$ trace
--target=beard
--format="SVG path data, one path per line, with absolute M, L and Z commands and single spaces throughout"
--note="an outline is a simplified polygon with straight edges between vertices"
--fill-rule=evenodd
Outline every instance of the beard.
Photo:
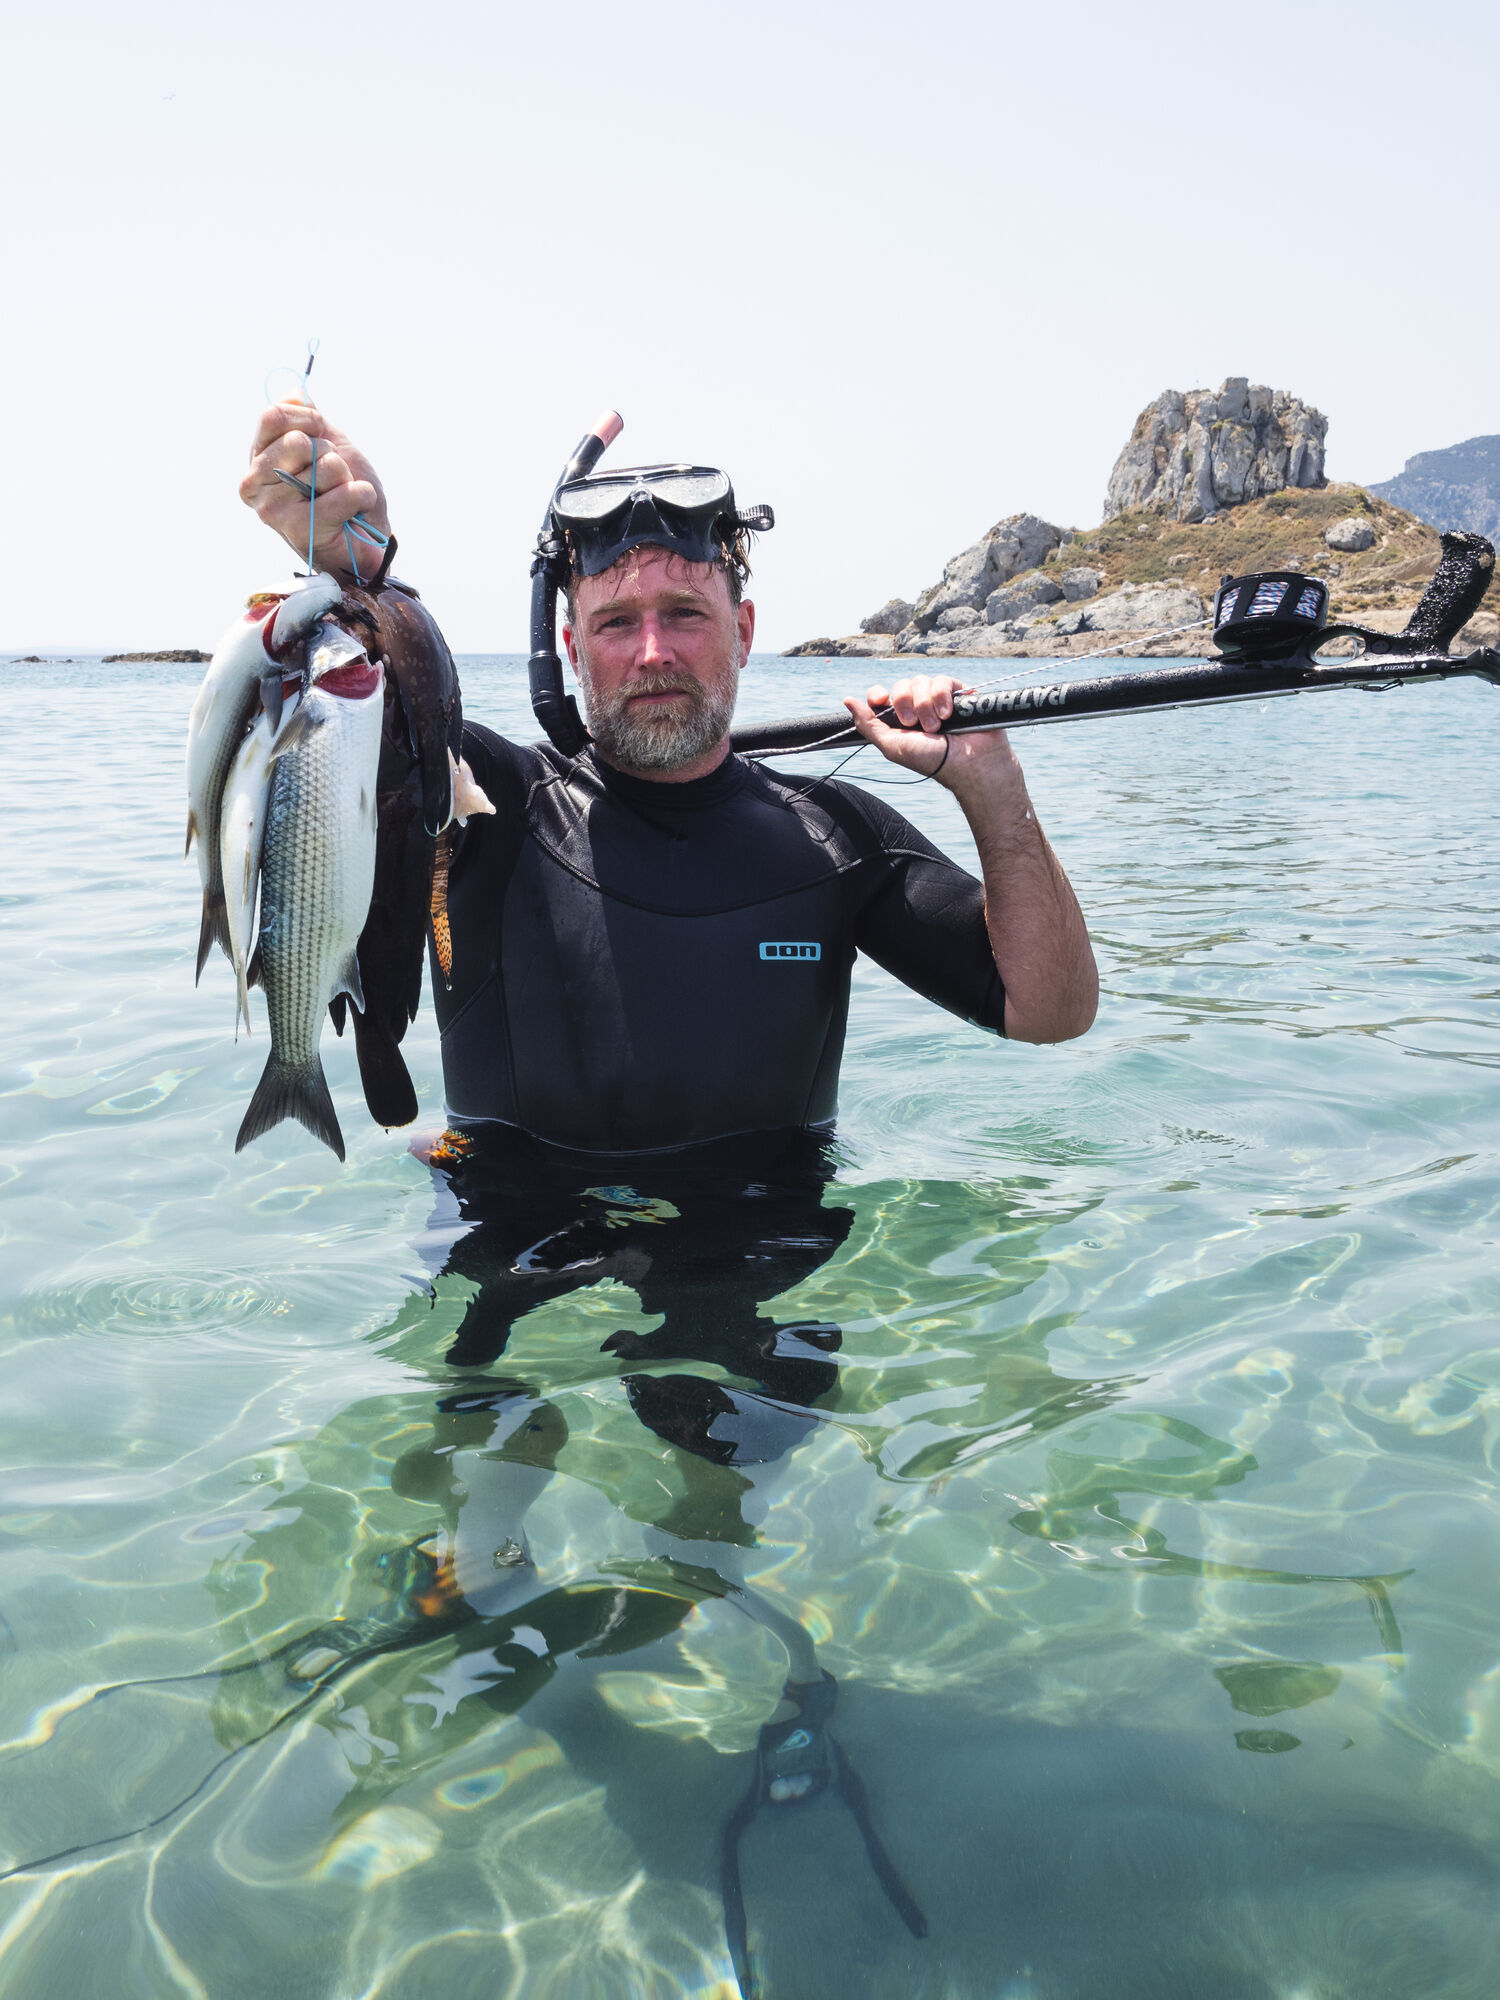
M 580 649 L 578 664 L 590 732 L 598 749 L 612 764 L 636 771 L 671 771 L 696 762 L 722 741 L 733 716 L 742 661 L 737 647 L 734 656 L 711 682 L 676 674 L 646 676 L 608 693 L 597 687 L 585 656 Z M 669 709 L 631 706 L 638 695 L 676 693 L 683 698 Z

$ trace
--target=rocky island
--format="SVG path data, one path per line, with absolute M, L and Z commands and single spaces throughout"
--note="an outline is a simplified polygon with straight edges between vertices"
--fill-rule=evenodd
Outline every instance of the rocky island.
M 1330 583 L 1331 616 L 1391 631 L 1403 627 L 1441 554 L 1437 529 L 1378 493 L 1325 480 L 1326 417 L 1291 394 L 1228 377 L 1218 390 L 1165 391 L 1142 412 L 1110 475 L 1102 524 L 1084 531 L 1060 527 L 1030 513 L 1007 516 L 946 565 L 942 577 L 914 600 L 893 599 L 846 638 L 816 638 L 788 650 L 791 655 L 1059 658 L 1128 646 L 1135 657 L 1189 657 L 1204 654 L 1214 592 L 1222 575 L 1284 568 L 1320 575 Z M 1497 583 L 1459 642 L 1493 644 L 1500 635 L 1500 588 Z
M 102 656 L 102 663 L 208 663 L 212 656 L 208 653 L 195 649 L 174 649 L 145 652 L 133 652 Z

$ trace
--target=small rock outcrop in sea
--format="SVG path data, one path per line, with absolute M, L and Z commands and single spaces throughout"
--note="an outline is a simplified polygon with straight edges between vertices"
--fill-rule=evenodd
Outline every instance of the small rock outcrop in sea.
M 1484 435 L 1445 449 L 1419 453 L 1408 459 L 1402 474 L 1367 489 L 1440 530 L 1468 530 L 1500 542 L 1500 435 Z
M 1316 488 L 1324 485 L 1324 446 L 1328 419 L 1293 395 L 1231 376 L 1217 390 L 1165 391 L 1142 412 L 1110 475 L 1104 514 L 1106 522 L 1126 512 L 1145 511 L 1190 523 L 1285 488 Z
M 103 663 L 188 663 L 195 664 L 208 663 L 213 657 L 208 653 L 193 649 L 174 649 L 157 651 L 124 653 L 103 656 Z

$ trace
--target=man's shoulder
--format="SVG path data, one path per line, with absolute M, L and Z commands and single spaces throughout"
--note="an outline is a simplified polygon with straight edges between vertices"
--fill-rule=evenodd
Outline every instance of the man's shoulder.
M 527 790 L 533 784 L 556 774 L 567 761 L 548 744 L 518 744 L 485 725 L 465 718 L 463 730 L 463 752 L 477 780 L 488 790 L 487 777 L 504 786 L 517 786 Z

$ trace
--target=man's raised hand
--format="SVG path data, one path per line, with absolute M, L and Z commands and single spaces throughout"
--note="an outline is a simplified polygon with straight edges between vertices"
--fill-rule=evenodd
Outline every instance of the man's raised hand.
M 240 485 L 241 499 L 305 561 L 308 555 L 309 501 L 275 474 L 278 469 L 310 484 L 316 439 L 316 497 L 313 566 L 350 581 L 354 580 L 343 528 L 357 513 L 382 534 L 390 534 L 385 495 L 374 466 L 318 409 L 296 401 L 274 404 L 262 412 L 253 440 L 250 467 Z M 379 566 L 379 552 L 360 542 L 354 535 L 360 571 L 367 577 Z
M 940 725 L 952 714 L 954 694 L 973 692 L 968 685 L 948 675 L 920 675 L 898 682 L 889 691 L 882 685 L 871 686 L 864 697 L 850 696 L 844 700 L 859 732 L 892 761 L 951 786 L 979 768 L 1014 760 L 1003 729 L 944 738 Z M 902 728 L 878 717 L 875 710 L 891 709 Z

